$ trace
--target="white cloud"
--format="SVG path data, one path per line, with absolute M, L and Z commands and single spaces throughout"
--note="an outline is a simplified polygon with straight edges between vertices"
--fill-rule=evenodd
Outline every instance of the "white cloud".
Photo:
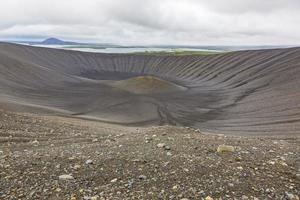
M 5 0 L 1 0 L 0 15 L 0 39 L 21 38 L 37 38 L 53 36 L 64 39 L 84 41 L 119 43 L 124 44 L 169 44 L 210 45 L 239 45 L 244 44 L 251 45 L 272 44 L 276 45 L 283 44 L 300 44 L 300 0 L 211 0 L 95 0 Z

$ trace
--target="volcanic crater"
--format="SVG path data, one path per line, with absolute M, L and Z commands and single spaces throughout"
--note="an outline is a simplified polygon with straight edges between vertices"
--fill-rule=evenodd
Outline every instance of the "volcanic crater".
M 54 49 L 28 46 L 6 43 L 0 43 L 0 106 L 8 110 L 51 114 L 82 118 L 133 126 L 162 125 L 166 124 L 182 126 L 190 126 L 209 131 L 225 133 L 254 134 L 295 134 L 300 133 L 300 48 L 239 51 L 206 56 L 194 55 L 179 56 L 167 55 L 104 54 Z

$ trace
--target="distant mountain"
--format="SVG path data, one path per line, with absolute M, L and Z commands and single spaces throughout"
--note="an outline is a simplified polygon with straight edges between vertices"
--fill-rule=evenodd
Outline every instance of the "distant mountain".
M 78 45 L 79 43 L 67 41 L 65 41 L 55 38 L 49 38 L 41 42 L 40 43 L 40 44 L 47 45 Z
M 112 48 L 122 47 L 123 46 L 107 43 L 85 43 L 69 41 L 65 41 L 57 38 L 51 37 L 52 38 L 48 38 L 42 41 L 7 41 L 10 42 L 22 44 L 37 45 L 57 45 L 68 46 L 68 48 L 91 48 L 95 49 Z

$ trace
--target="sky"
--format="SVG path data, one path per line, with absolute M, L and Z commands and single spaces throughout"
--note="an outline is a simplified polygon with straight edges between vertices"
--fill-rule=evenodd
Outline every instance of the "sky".
M 0 40 L 40 40 L 50 37 L 57 37 L 61 39 L 82 42 L 90 42 L 135 45 L 300 45 L 300 0 L 0 0 Z

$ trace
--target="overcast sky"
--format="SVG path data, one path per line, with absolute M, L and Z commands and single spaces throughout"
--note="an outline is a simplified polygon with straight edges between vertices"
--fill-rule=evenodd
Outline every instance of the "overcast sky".
M 0 0 L 0 40 L 25 39 L 42 39 L 48 37 L 56 37 L 67 40 L 124 44 L 169 44 L 200 45 L 300 45 L 300 0 Z

